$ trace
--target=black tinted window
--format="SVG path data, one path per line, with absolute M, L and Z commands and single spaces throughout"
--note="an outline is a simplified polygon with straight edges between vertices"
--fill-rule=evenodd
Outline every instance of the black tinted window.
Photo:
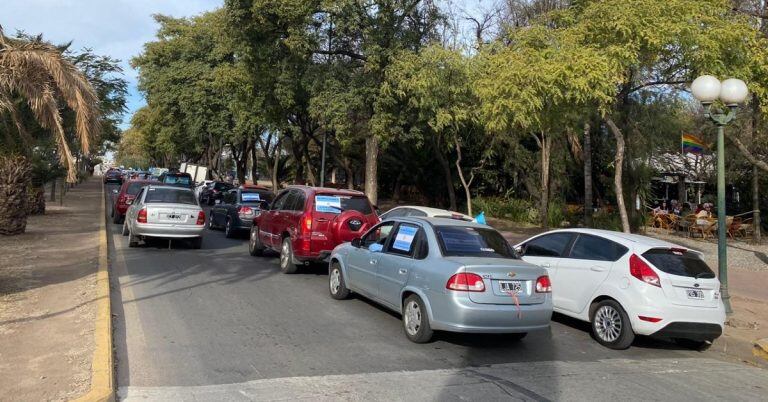
M 271 207 L 271 210 L 278 210 L 282 209 L 284 205 L 289 194 L 288 190 L 284 192 L 278 195 L 278 196 L 273 203 Z
M 436 226 L 435 232 L 439 240 L 444 256 L 470 256 L 504 258 L 517 258 L 515 253 L 504 238 L 496 230 L 483 228 L 458 226 Z
M 296 190 L 295 195 L 292 199 L 293 203 L 290 208 L 285 208 L 287 209 L 291 209 L 295 211 L 303 211 L 306 199 L 305 194 L 301 191 L 297 191 Z
M 407 215 L 407 216 L 414 217 L 425 217 L 428 215 L 424 212 L 419 210 L 414 209 L 410 209 Z
M 603 261 L 616 261 L 624 255 L 629 250 L 625 247 L 612 241 L 594 236 L 580 234 L 576 240 L 569 256 L 570 258 Z
M 148 192 L 144 203 L 172 203 L 197 205 L 193 192 L 189 190 L 183 189 L 157 188 L 151 188 L 146 191 Z
M 570 233 L 552 233 L 554 234 L 545 235 L 532 240 L 526 244 L 524 255 L 528 256 L 561 257 L 565 251 L 566 246 L 570 243 L 572 236 Z
M 134 195 L 138 194 L 141 189 L 142 188 L 148 184 L 144 183 L 130 183 L 126 189 L 126 193 L 130 195 Z
M 683 250 L 657 249 L 651 249 L 642 255 L 646 259 L 658 269 L 666 273 L 674 275 L 699 278 L 715 278 L 715 274 L 699 256 L 698 254 Z
M 164 178 L 163 182 L 169 184 L 173 184 L 190 185 L 191 183 L 191 176 L 187 175 L 168 175 Z

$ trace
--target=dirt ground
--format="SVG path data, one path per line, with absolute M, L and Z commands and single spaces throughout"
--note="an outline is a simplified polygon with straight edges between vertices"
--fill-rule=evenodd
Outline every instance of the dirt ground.
M 66 196 L 63 207 L 50 202 L 45 215 L 29 217 L 26 233 L 20 236 L 0 237 L 0 401 L 68 400 L 83 394 L 90 388 L 91 362 L 93 351 L 93 331 L 95 312 L 95 276 L 98 260 L 98 241 L 101 194 L 101 183 L 97 178 L 70 189 Z

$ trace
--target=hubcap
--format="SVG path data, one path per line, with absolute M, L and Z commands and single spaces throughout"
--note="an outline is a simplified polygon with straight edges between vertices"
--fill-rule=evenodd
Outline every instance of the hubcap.
M 340 288 L 340 271 L 337 269 L 333 269 L 330 276 L 330 289 L 333 294 L 337 294 Z
M 594 324 L 597 335 L 600 339 L 606 342 L 615 342 L 619 337 L 622 330 L 622 323 L 620 314 L 616 309 L 610 306 L 602 306 L 595 315 Z
M 404 317 L 405 323 L 405 328 L 409 335 L 415 336 L 418 332 L 421 326 L 421 313 L 419 305 L 416 301 L 410 301 L 406 306 Z
M 289 245 L 287 241 L 286 240 L 283 244 L 280 258 L 281 266 L 286 267 L 288 266 L 289 260 Z
M 255 248 L 256 246 L 256 231 L 253 229 L 252 228 L 250 235 L 250 244 L 252 248 Z

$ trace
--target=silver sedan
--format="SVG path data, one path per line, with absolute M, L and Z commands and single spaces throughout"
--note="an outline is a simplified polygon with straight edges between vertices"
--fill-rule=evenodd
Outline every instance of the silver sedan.
M 329 270 L 330 295 L 336 299 L 344 299 L 352 292 L 362 295 L 402 315 L 405 334 L 410 340 L 418 343 L 427 342 L 432 338 L 434 330 L 477 333 L 511 333 L 510 338 L 521 339 L 530 331 L 549 327 L 553 308 L 550 281 L 544 269 L 520 260 L 510 245 L 497 231 L 485 225 L 447 218 L 389 218 L 371 229 L 362 237 L 336 247 L 331 254 Z
M 159 185 L 149 185 L 141 189 L 127 211 L 122 234 L 129 237 L 129 247 L 134 247 L 138 245 L 139 240 L 149 237 L 170 238 L 186 238 L 191 240 L 194 248 L 200 248 L 202 244 L 202 235 L 206 219 L 204 211 L 200 208 L 192 190 L 187 188 Z

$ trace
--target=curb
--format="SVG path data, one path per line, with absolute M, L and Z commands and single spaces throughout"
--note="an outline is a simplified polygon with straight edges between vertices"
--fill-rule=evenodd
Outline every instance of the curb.
M 99 260 L 96 280 L 97 292 L 97 309 L 95 321 L 94 336 L 95 346 L 91 369 L 91 389 L 84 395 L 73 400 L 77 402 L 104 401 L 115 401 L 112 328 L 109 274 L 108 269 L 106 221 L 106 202 L 104 184 L 102 183 L 101 197 L 102 197 L 100 230 L 99 239 Z
M 754 342 L 753 355 L 763 359 L 768 360 L 768 338 L 758 340 Z

